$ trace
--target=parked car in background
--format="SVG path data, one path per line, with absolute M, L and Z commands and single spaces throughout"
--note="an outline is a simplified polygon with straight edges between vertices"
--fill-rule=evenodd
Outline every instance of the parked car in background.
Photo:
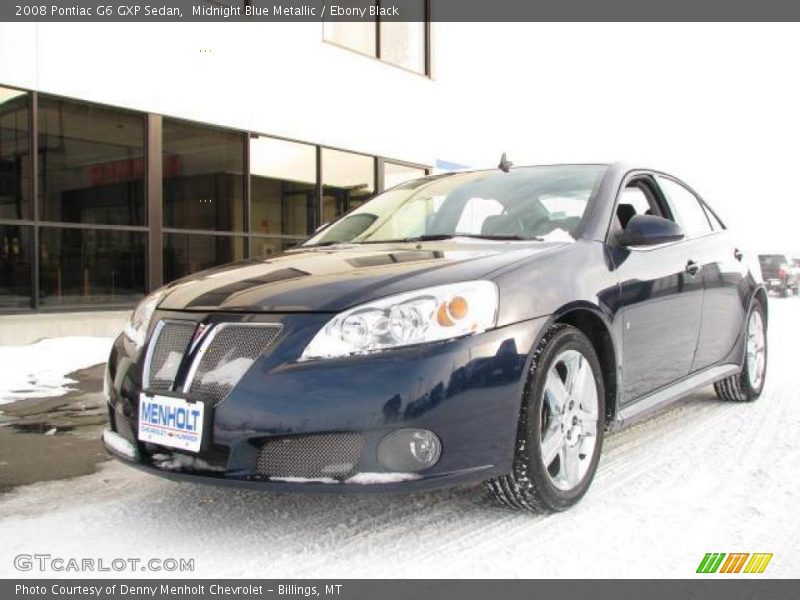
M 720 400 L 752 402 L 761 394 L 767 370 L 767 293 L 733 235 L 704 201 L 678 179 L 660 172 L 618 165 L 559 165 L 511 169 L 505 160 L 498 170 L 466 172 L 412 180 L 382 193 L 315 234 L 308 242 L 277 257 L 258 258 L 198 273 L 160 289 L 142 301 L 112 348 L 106 375 L 109 426 L 102 437 L 109 451 L 129 464 L 166 477 L 283 492 L 409 492 L 480 481 L 500 503 L 525 511 L 561 511 L 576 503 L 588 489 L 597 468 L 605 430 L 623 426 L 712 383 Z
M 787 297 L 790 291 L 797 295 L 800 287 L 800 269 L 796 263 L 800 262 L 790 260 L 786 254 L 763 254 L 758 256 L 764 282 L 769 291 L 775 291 L 782 297 Z

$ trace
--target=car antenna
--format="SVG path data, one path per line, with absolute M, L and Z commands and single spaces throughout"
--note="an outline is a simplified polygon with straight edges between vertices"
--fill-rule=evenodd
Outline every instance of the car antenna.
M 503 152 L 498 167 L 501 170 L 506 173 L 508 173 L 513 165 L 513 163 L 507 159 L 506 152 Z

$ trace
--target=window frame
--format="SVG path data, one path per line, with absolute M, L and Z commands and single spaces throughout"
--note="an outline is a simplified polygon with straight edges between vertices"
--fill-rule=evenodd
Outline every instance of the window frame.
M 676 177 L 663 173 L 656 172 L 654 178 L 660 192 L 663 197 L 666 204 L 675 215 L 673 220 L 680 225 L 677 215 L 677 211 L 674 211 L 668 195 L 661 187 L 659 180 L 662 179 L 669 181 L 685 189 L 695 200 L 698 204 L 701 212 L 704 216 L 709 229 L 709 231 L 696 235 L 690 235 L 684 231 L 684 240 L 689 240 L 702 238 L 712 234 L 721 232 L 715 228 L 711 219 L 708 214 L 710 210 L 700 196 L 689 186 Z M 719 223 L 725 229 L 724 223 L 712 212 Z
M 362 204 L 352 206 L 341 214 L 336 216 L 330 221 L 324 222 L 324 214 L 325 180 L 323 155 L 325 150 L 341 153 L 360 156 L 372 159 L 372 174 L 373 188 L 372 192 L 362 203 L 369 201 L 378 194 L 383 192 L 383 164 L 381 159 L 377 156 L 330 146 L 317 145 L 317 196 L 316 207 L 317 211 L 315 217 L 316 230 L 307 235 L 305 239 L 316 233 L 321 228 L 337 221 L 357 208 Z
M 327 39 L 325 33 L 325 21 L 322 22 L 322 41 L 327 44 L 379 62 L 428 79 L 433 79 L 432 45 L 431 0 L 423 0 L 425 20 L 423 30 L 424 41 L 423 58 L 423 71 L 421 72 L 383 59 L 381 55 L 381 34 L 380 29 L 381 19 L 379 15 L 375 17 L 375 55 L 366 53 L 344 44 Z M 375 6 L 380 6 L 382 0 L 375 0 Z
M 432 169 L 431 167 L 405 161 L 391 159 L 378 156 L 376 167 L 377 171 L 376 176 L 376 185 L 377 193 L 381 193 L 392 188 L 387 188 L 385 184 L 385 172 L 387 164 L 402 167 L 421 170 L 423 173 L 422 177 L 426 177 L 432 174 Z M 403 184 L 395 184 L 399 185 Z

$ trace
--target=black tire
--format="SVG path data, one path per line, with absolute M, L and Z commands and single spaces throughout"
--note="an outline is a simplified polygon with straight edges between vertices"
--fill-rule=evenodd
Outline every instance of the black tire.
M 563 324 L 555 324 L 547 331 L 534 353 L 524 389 L 518 425 L 516 451 L 511 471 L 503 476 L 485 482 L 485 486 L 496 501 L 507 507 L 539 513 L 563 511 L 577 503 L 587 491 L 595 474 L 601 453 L 605 420 L 605 393 L 600 362 L 592 344 L 579 329 Z M 598 403 L 595 451 L 584 477 L 573 489 L 565 490 L 557 488 L 550 479 L 542 460 L 540 442 L 544 396 L 544 385 L 551 365 L 561 352 L 570 349 L 579 351 L 589 363 L 594 374 Z
M 766 378 L 768 362 L 767 323 L 763 306 L 759 300 L 754 300 L 750 312 L 747 317 L 748 324 L 753 311 L 757 311 L 761 317 L 764 328 L 765 339 L 764 348 L 764 371 L 757 389 L 751 385 L 746 356 L 743 362 L 743 367 L 741 372 L 714 383 L 715 393 L 721 400 L 736 402 L 751 402 L 756 400 L 760 395 L 763 389 Z M 745 339 L 747 335 L 747 323 L 745 329 Z

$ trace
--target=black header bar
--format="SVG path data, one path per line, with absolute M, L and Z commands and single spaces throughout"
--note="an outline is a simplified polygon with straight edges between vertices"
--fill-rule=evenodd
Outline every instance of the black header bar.
M 0 4 L 0 21 L 86 22 L 287 22 L 388 20 L 393 21 L 424 21 L 424 2 L 419 0 L 283 0 L 155 0 L 148 2 L 134 0 L 3 0 Z M 800 2 L 792 0 L 429 0 L 430 6 L 430 21 L 437 22 L 638 22 L 646 21 L 695 22 L 800 21 Z

